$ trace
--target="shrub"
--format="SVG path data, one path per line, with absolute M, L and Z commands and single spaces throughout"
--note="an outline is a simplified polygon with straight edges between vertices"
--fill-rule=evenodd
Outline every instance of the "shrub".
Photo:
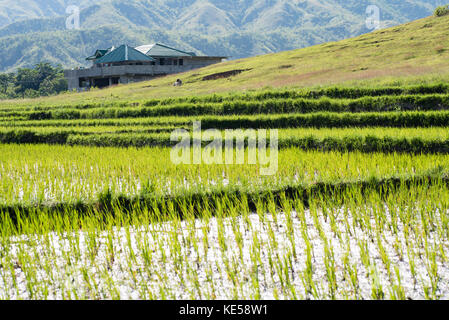
M 446 6 L 440 6 L 436 8 L 434 12 L 434 16 L 439 17 L 446 15 L 449 13 L 449 5 L 444 5 Z

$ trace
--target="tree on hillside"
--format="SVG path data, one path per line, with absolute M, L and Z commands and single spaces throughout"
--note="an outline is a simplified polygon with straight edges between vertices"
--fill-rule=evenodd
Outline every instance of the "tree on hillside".
M 39 92 L 40 95 L 46 95 L 55 94 L 64 91 L 66 91 L 68 86 L 67 81 L 63 76 L 56 76 L 55 78 L 51 79 L 48 78 L 43 81 L 40 85 Z
M 67 82 L 64 77 L 63 70 L 60 65 L 54 67 L 49 63 L 43 62 L 36 65 L 33 69 L 25 68 L 20 68 L 18 71 L 14 82 L 16 94 L 23 97 L 32 97 L 40 95 L 46 95 L 55 94 L 67 90 Z
M 42 62 L 38 64 L 37 64 L 34 69 L 35 69 L 38 75 L 39 81 L 41 82 L 48 78 L 53 79 L 56 75 L 58 73 L 58 69 L 53 67 L 50 63 L 46 62 Z
M 27 90 L 29 89 L 34 90 L 38 90 L 39 88 L 39 77 L 38 72 L 34 69 L 24 68 L 20 68 L 17 73 L 15 84 L 16 84 L 16 92 L 19 94 L 23 93 Z
M 0 92 L 4 94 L 7 94 L 7 91 L 10 85 L 14 80 L 14 74 L 0 74 Z

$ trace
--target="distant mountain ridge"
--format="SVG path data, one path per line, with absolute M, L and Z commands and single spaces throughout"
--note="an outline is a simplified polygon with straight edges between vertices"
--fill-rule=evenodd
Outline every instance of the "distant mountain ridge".
M 304 47 L 324 42 L 338 40 L 369 32 L 365 25 L 367 5 L 375 4 L 380 8 L 382 26 L 386 27 L 429 16 L 436 6 L 445 4 L 447 0 L 410 0 L 406 1 L 388 0 L 199 0 L 94 0 L 87 1 L 55 0 L 22 0 L 18 2 L 10 0 L 1 0 L 0 8 L 0 48 L 3 58 L 0 62 L 0 71 L 9 71 L 35 64 L 42 59 L 68 67 L 86 65 L 85 58 L 98 48 L 104 48 L 124 43 L 135 46 L 158 41 L 185 50 L 201 54 L 230 56 L 237 58 Z M 79 5 L 81 30 L 67 30 L 65 26 L 67 15 L 65 9 L 70 5 Z
M 64 15 L 68 6 L 73 5 L 79 6 L 81 8 L 85 8 L 97 2 L 104 1 L 102 0 L 26 0 L 0 0 L 0 28 L 1 28 L 15 22 L 33 19 L 58 17 Z

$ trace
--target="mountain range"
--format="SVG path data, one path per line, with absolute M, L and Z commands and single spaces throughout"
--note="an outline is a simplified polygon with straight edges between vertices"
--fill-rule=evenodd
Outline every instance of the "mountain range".
M 368 6 L 375 5 L 380 9 L 380 28 L 396 25 L 431 15 L 436 6 L 445 4 L 447 0 L 259 0 L 84 0 L 77 1 L 69 0 L 0 0 L 0 71 L 9 72 L 21 67 L 29 67 L 41 61 L 47 61 L 68 68 L 88 65 L 84 59 L 97 49 L 126 44 L 134 46 L 155 42 L 159 42 L 185 50 L 207 55 L 223 55 L 232 58 L 240 58 L 304 47 L 326 42 L 339 40 L 370 32 L 366 24 Z M 71 13 L 66 10 L 70 5 L 79 7 L 80 30 L 67 29 L 66 21 Z

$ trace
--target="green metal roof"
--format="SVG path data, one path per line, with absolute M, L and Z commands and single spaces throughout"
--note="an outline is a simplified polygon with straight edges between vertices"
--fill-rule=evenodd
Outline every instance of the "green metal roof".
M 186 52 L 157 43 L 153 44 L 136 47 L 136 51 L 137 50 L 146 55 L 152 57 L 189 57 L 196 56 L 196 54 L 192 52 Z
M 121 45 L 121 46 L 110 52 L 105 55 L 97 60 L 96 63 L 109 63 L 129 61 L 155 61 L 154 59 L 127 45 Z
M 102 57 L 106 54 L 112 49 L 110 48 L 108 49 L 103 50 L 99 49 L 101 50 L 96 50 L 95 54 L 85 59 L 88 60 L 94 60 Z

